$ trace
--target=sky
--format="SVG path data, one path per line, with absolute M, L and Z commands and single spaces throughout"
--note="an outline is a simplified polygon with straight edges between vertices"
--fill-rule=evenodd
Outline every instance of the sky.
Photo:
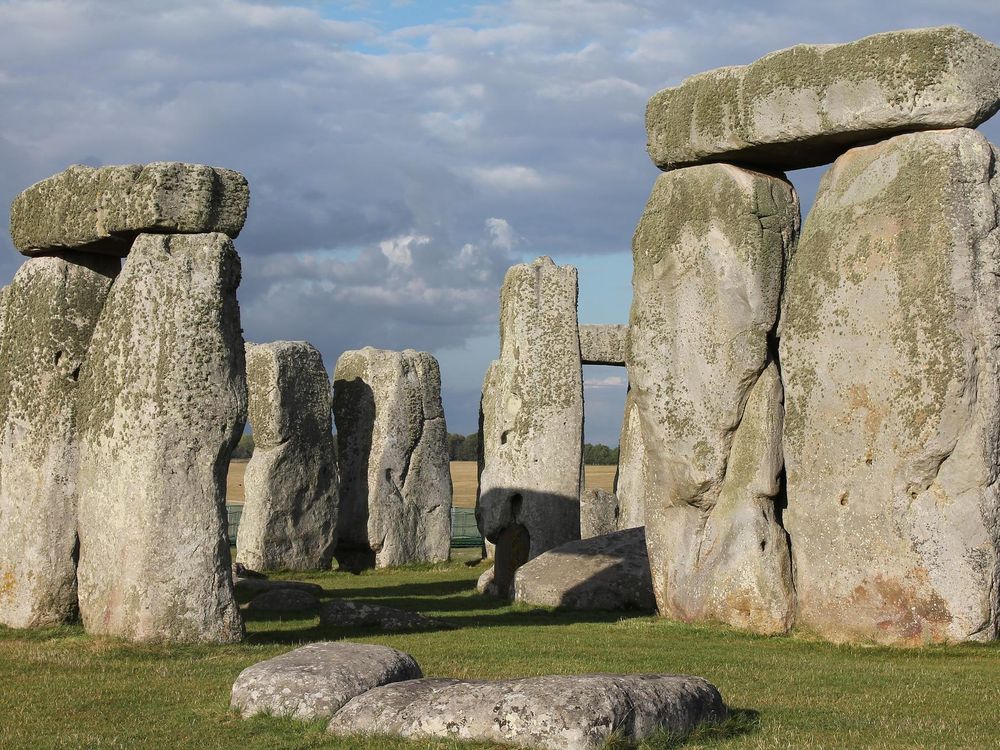
M 508 266 L 543 255 L 579 268 L 581 323 L 626 323 L 631 295 L 631 237 L 657 173 L 645 153 L 644 106 L 650 95 L 699 71 L 746 62 L 795 43 L 840 43 L 885 30 L 954 23 L 1000 43 L 1000 7 L 995 0 L 901 0 L 893 3 L 718 0 L 512 0 L 508 2 L 251 2 L 247 0 L 0 0 L 0 204 L 6 205 L 24 188 L 75 163 L 97 165 L 172 160 L 220 165 L 245 173 L 252 189 L 248 221 L 236 244 L 244 263 L 240 300 L 245 337 L 251 341 L 308 340 L 320 349 L 331 372 L 341 352 L 364 346 L 431 351 L 441 362 L 446 417 L 451 432 L 475 432 L 482 376 L 498 349 L 498 291 Z M 622 369 L 586 366 L 586 440 L 616 445 L 627 378 Z M 9 282 L 21 261 L 6 233 L 0 238 L 0 285 Z M 808 209 L 821 168 L 789 173 Z M 980 129 L 1000 143 L 1000 116 Z

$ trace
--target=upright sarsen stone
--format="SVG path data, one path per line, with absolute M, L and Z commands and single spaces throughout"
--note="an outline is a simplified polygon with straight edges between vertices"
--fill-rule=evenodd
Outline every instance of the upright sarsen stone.
M 619 445 L 619 460 L 614 485 L 619 509 L 618 528 L 622 530 L 644 526 L 645 522 L 644 506 L 646 489 L 645 468 L 645 451 L 638 411 L 631 388 L 626 395 Z
M 58 624 L 71 618 L 76 613 L 77 471 L 78 446 L 75 425 L 79 376 L 98 317 L 121 263 L 117 258 L 54 255 L 27 260 L 0 295 L 0 623 L 17 628 Z
M 482 410 L 483 460 L 477 503 L 477 518 L 484 537 L 496 545 L 494 586 L 502 593 L 512 585 L 515 568 L 551 548 L 580 537 L 580 498 L 583 436 L 583 388 L 577 316 L 577 270 L 571 266 L 558 267 L 545 256 L 530 263 L 511 266 L 503 282 L 500 304 L 501 357 L 490 366 L 483 385 Z
M 828 638 L 914 644 L 996 638 L 1000 589 L 1000 521 L 997 488 L 1000 454 L 1000 369 L 996 345 L 1000 337 L 1000 249 L 997 150 L 975 131 L 961 129 L 903 135 L 845 153 L 825 174 L 788 273 L 780 345 L 786 404 L 784 443 L 789 499 L 784 521 L 792 537 L 800 622 Z
M 240 277 L 240 261 L 228 237 L 217 233 L 198 235 L 140 235 L 109 295 L 96 328 L 80 381 L 79 559 L 79 606 L 88 633 L 113 635 L 138 641 L 229 642 L 241 639 L 244 629 L 234 595 L 225 516 L 226 475 L 231 453 L 239 438 L 246 418 L 245 362 L 236 292 Z
M 134 238 L 141 232 L 172 233 L 198 233 L 221 232 L 235 238 L 245 223 L 249 199 L 249 189 L 245 177 L 233 170 L 203 165 L 172 162 L 156 162 L 144 165 L 118 165 L 95 168 L 76 165 L 31 186 L 17 196 L 11 206 L 10 225 L 13 244 L 22 254 L 33 255 L 56 249 L 73 249 L 84 252 L 126 255 Z
M 772 53 L 748 65 L 728 67 L 701 73 L 652 96 L 645 111 L 649 155 L 663 169 L 721 160 L 758 165 L 765 169 L 794 169 L 827 163 L 852 146 L 907 131 L 976 126 L 992 116 L 1000 106 L 1000 48 L 957 26 L 885 32 L 842 45 L 800 45 Z
M 787 539 L 777 520 L 775 506 L 781 468 L 781 388 L 769 341 L 777 321 L 783 269 L 798 227 L 798 201 L 790 184 L 783 179 L 719 163 L 674 171 L 659 176 L 633 240 L 634 273 L 628 359 L 632 398 L 640 421 L 645 457 L 645 525 L 653 583 L 659 610 L 664 615 L 690 621 L 715 620 L 765 633 L 785 631 L 792 622 L 793 598 Z
M 335 369 L 334 404 L 340 475 L 339 541 L 335 554 L 340 564 L 347 568 L 378 567 L 448 560 L 450 550 L 452 489 L 449 464 L 446 426 L 440 393 L 440 371 L 436 359 L 427 353 L 408 350 L 400 352 L 367 348 L 342 354 Z
M 329 570 L 336 541 L 338 477 L 332 430 L 332 387 L 319 351 L 305 341 L 281 341 L 264 344 L 247 344 L 246 357 L 249 417 L 256 447 L 244 474 L 245 499 L 237 537 L 237 559 L 252 569 Z

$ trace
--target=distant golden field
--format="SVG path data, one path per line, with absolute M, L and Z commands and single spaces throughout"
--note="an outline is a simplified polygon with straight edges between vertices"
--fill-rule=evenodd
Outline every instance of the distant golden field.
M 453 504 L 457 507 L 471 508 L 475 506 L 475 497 L 477 482 L 477 469 L 475 461 L 454 461 L 450 465 L 453 488 Z M 244 502 L 244 477 L 247 461 L 236 459 L 231 462 L 227 481 L 227 502 L 237 504 Z M 595 487 L 612 490 L 616 466 L 585 466 L 585 480 L 587 489 Z

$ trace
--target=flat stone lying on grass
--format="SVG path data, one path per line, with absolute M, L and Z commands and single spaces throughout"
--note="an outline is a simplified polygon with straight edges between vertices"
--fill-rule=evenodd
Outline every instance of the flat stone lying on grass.
M 324 592 L 322 585 L 306 582 L 279 580 L 271 580 L 259 578 L 236 578 L 234 582 L 236 593 L 251 593 L 293 589 L 321 596 Z
M 320 605 L 319 599 L 313 594 L 299 589 L 287 588 L 275 588 L 261 593 L 253 598 L 247 606 L 248 610 L 254 612 L 294 612 L 314 610 L 318 609 Z
M 451 628 L 450 624 L 437 619 L 429 618 L 417 613 L 379 605 L 342 600 L 335 600 L 324 605 L 320 612 L 320 625 L 337 626 L 376 626 L 388 631 L 393 631 L 432 628 Z
M 351 699 L 373 688 L 390 683 L 422 677 L 421 669 L 411 656 L 390 647 L 346 642 L 319 642 L 304 646 L 274 658 L 260 662 L 243 670 L 237 678 L 232 689 L 231 706 L 245 718 L 259 714 L 266 714 L 308 720 L 330 717 Z
M 714 161 L 754 164 L 773 170 L 799 169 L 832 161 L 849 147 L 906 131 L 978 126 L 1000 108 L 1000 48 L 957 26 L 886 32 L 841 45 L 800 45 L 770 54 L 749 65 L 721 68 L 692 76 L 676 87 L 661 90 L 650 99 L 645 113 L 649 156 L 662 169 Z
M 650 573 L 644 528 L 635 528 L 564 544 L 546 552 L 519 568 L 514 580 L 514 600 L 528 604 L 582 610 L 635 610 L 656 611 L 656 605 Z
M 339 735 L 364 734 L 395 735 L 409 738 L 432 737 L 498 743 L 555 750 L 598 750 L 612 737 L 633 744 L 661 730 L 683 736 L 702 724 L 719 722 L 727 717 L 727 710 L 717 689 L 703 678 L 678 675 L 624 675 L 596 674 L 575 676 L 549 676 L 491 682 L 443 680 L 416 680 L 373 689 L 351 700 L 332 718 L 327 731 Z
M 229 169 L 176 162 L 156 162 L 145 165 L 120 165 L 95 168 L 75 165 L 26 189 L 15 198 L 11 207 L 10 230 L 15 248 L 23 254 L 34 255 L 56 249 L 72 249 L 123 256 L 129 252 L 133 239 L 142 232 L 187 234 L 221 232 L 235 239 L 244 225 L 249 201 L 249 187 L 243 175 Z

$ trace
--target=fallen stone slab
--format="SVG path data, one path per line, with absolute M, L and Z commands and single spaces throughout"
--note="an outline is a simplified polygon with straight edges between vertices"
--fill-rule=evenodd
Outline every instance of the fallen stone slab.
M 625 345 L 628 326 L 616 324 L 585 324 L 579 326 L 579 332 L 581 359 L 583 364 L 621 366 L 625 366 Z
M 252 665 L 241 672 L 232 687 L 231 706 L 245 718 L 259 714 L 288 717 L 305 720 L 331 717 L 351 699 L 381 685 L 423 677 L 421 670 L 412 656 L 390 647 L 346 642 L 318 642 L 301 647 L 277 657 Z
M 79 471 L 78 529 L 80 542 L 78 585 L 80 611 L 86 632 L 140 641 L 233 643 L 243 637 L 242 617 L 234 597 L 230 551 L 225 518 L 226 471 L 246 418 L 244 350 L 236 292 L 240 277 L 240 261 L 230 239 L 222 233 L 190 235 L 143 234 L 137 240 L 101 311 L 81 373 L 78 397 Z
M 264 344 L 247 344 L 246 355 L 249 418 L 256 446 L 245 471 L 245 498 L 237 539 L 237 559 L 249 567 L 262 570 L 330 570 L 337 538 L 338 474 L 332 429 L 331 386 L 320 352 L 305 341 L 281 341 Z
M 636 743 L 660 730 L 684 736 L 700 725 L 720 722 L 729 715 L 717 688 L 700 677 L 658 674 L 634 675 L 593 674 L 574 676 L 548 676 L 490 682 L 437 679 L 403 682 L 371 690 L 351 700 L 333 716 L 327 731 L 337 735 L 393 735 L 408 738 L 439 738 L 496 743 L 549 750 L 598 750 L 611 738 L 628 743 Z
M 567 543 L 541 554 L 518 569 L 514 582 L 514 600 L 528 604 L 579 610 L 639 610 L 653 612 L 656 608 L 647 552 L 645 528 L 635 528 Z
M 245 177 L 234 170 L 202 165 L 173 162 L 156 162 L 144 165 L 135 164 L 98 167 L 75 165 L 26 189 L 13 200 L 10 216 L 10 230 L 15 248 L 23 254 L 32 255 L 63 249 L 123 256 L 127 254 L 135 237 L 142 232 L 187 234 L 222 232 L 235 239 L 244 225 L 249 201 L 249 189 Z
M 21 628 L 55 625 L 75 618 L 77 606 L 76 580 L 78 435 L 76 424 L 80 371 L 105 300 L 121 264 L 117 258 L 60 254 L 26 260 L 3 292 L 0 307 L 0 624 Z
M 376 626 L 387 631 L 395 631 L 432 628 L 451 628 L 451 624 L 435 619 L 426 617 L 418 613 L 379 605 L 343 600 L 335 600 L 324 605 L 320 612 L 320 624 L 331 626 Z
M 247 606 L 247 610 L 253 612 L 289 612 L 310 611 L 318 609 L 321 601 L 313 594 L 296 588 L 275 588 L 263 592 L 253 598 Z
M 235 592 L 240 593 L 256 593 L 277 590 L 284 590 L 293 589 L 316 595 L 321 595 L 325 592 L 322 585 L 306 582 L 252 578 L 236 578 L 234 582 Z
M 957 26 L 887 32 L 839 45 L 800 45 L 770 54 L 748 65 L 722 68 L 691 76 L 678 86 L 662 90 L 650 99 L 645 113 L 649 156 L 659 168 L 666 169 L 714 161 L 745 163 L 777 170 L 797 169 L 830 162 L 850 147 L 907 131 L 978 126 L 1000 108 L 1000 48 Z
M 1000 207 L 999 150 L 975 130 L 959 129 L 903 135 L 846 152 L 824 175 L 787 274 L 780 337 L 782 377 L 786 384 L 784 444 L 788 503 L 783 520 L 792 539 L 798 623 L 834 641 L 872 641 L 905 645 L 996 639 L 1000 630 L 1000 506 L 996 483 L 1000 436 L 1000 359 L 996 344 L 1000 334 L 1000 238 L 996 226 Z

